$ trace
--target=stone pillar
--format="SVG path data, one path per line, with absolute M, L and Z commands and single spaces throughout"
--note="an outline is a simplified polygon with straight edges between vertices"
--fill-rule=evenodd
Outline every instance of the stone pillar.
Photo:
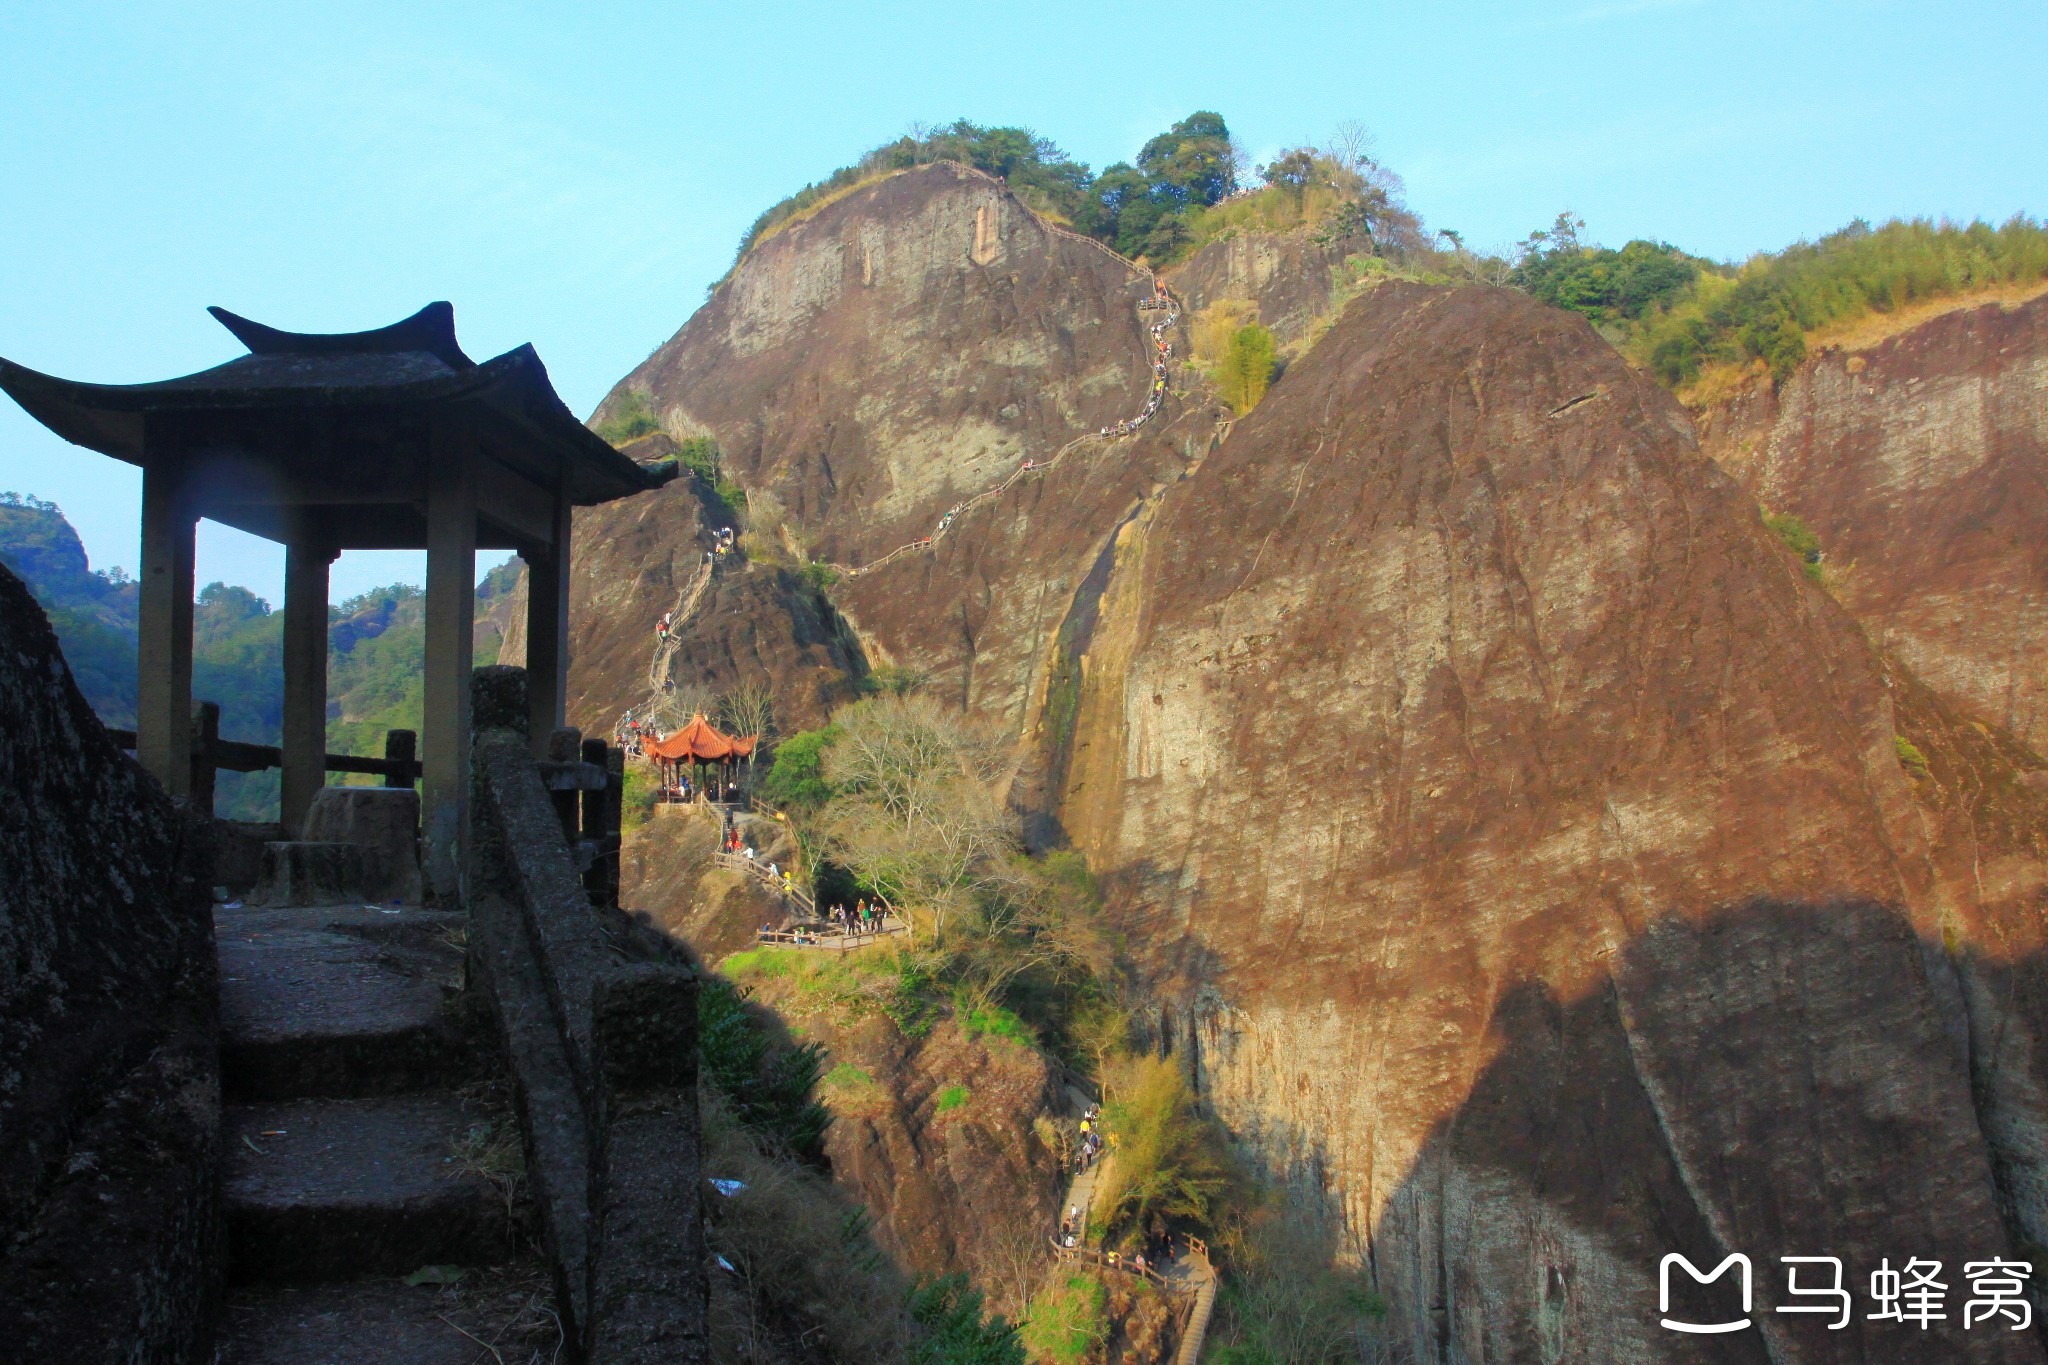
M 538 746 L 564 724 L 568 665 L 568 608 L 571 529 L 571 508 L 565 491 L 558 493 L 554 517 L 555 543 L 550 547 L 521 551 L 528 570 L 526 652 L 524 663 L 527 672 L 530 713 L 528 730 Z
M 475 553 L 477 528 L 473 442 L 467 432 L 436 427 L 428 477 L 424 719 L 422 739 L 425 878 L 428 890 L 447 904 L 459 897 L 462 850 L 469 785 L 468 768 L 471 733 L 470 678 L 473 660 Z
M 300 838 L 304 820 L 315 796 L 325 785 L 325 733 L 327 700 L 329 567 L 337 553 L 310 537 L 296 536 L 287 544 L 282 652 L 284 680 L 280 817 L 288 838 Z
M 174 797 L 190 794 L 191 701 L 195 529 L 197 518 L 184 477 L 184 461 L 175 454 L 153 454 L 144 469 L 138 653 L 137 759 Z

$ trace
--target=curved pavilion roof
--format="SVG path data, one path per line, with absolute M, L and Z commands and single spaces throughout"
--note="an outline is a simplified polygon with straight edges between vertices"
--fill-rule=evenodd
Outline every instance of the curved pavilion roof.
M 156 382 L 124 385 L 87 383 L 53 377 L 0 358 L 0 387 L 52 431 L 71 442 L 141 466 L 165 448 L 238 463 L 275 468 L 326 490 L 306 502 L 346 503 L 345 483 L 372 483 L 407 447 L 424 444 L 431 421 L 446 414 L 467 423 L 487 456 L 540 486 L 559 486 L 574 505 L 593 505 L 658 486 L 673 475 L 673 467 L 642 468 L 586 428 L 562 403 L 533 347 L 524 345 L 478 365 L 463 352 L 455 336 L 452 305 L 436 301 L 400 322 L 369 331 L 333 335 L 284 332 L 217 308 L 209 309 L 250 353 L 198 373 Z M 231 488 L 219 500 L 239 506 Z
M 672 761 L 693 760 L 703 762 L 713 762 L 731 758 L 744 758 L 752 753 L 758 740 L 758 736 L 739 738 L 727 736 L 715 729 L 702 714 L 693 716 L 688 725 L 659 740 L 645 743 L 645 752 L 651 756 Z

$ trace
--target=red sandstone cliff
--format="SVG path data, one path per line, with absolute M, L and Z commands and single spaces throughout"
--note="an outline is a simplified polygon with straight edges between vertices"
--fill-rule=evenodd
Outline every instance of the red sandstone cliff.
M 1860 1319 L 1841 1334 L 1783 1315 L 1778 1255 L 1840 1255 L 1858 1292 L 1879 1258 L 1979 1259 L 2048 1242 L 2048 1057 L 2040 1046 L 2044 810 L 2015 772 L 2024 751 L 1975 727 L 1885 658 L 1759 524 L 1754 503 L 1699 450 L 1684 413 L 1577 321 L 1506 292 L 1386 284 L 1362 297 L 1219 447 L 1200 385 L 1180 372 L 1162 421 L 1131 442 L 1084 442 L 1055 470 L 963 515 L 939 545 L 835 589 L 868 657 L 928 668 L 940 694 L 1009 722 L 1039 755 L 1020 794 L 1045 838 L 1072 837 L 1108 881 L 1158 1023 L 1249 1151 L 1335 1208 L 1391 1301 L 1395 1328 L 1421 1359 L 1760 1360 L 2040 1359 L 2030 1335 L 1903 1332 Z M 626 385 L 649 395 L 672 434 L 715 433 L 749 495 L 771 494 L 820 557 L 857 567 L 931 528 L 949 505 L 1135 407 L 1146 377 L 1136 271 L 1041 224 L 991 181 L 937 166 L 870 185 L 767 241 Z M 697 546 L 692 511 L 618 511 L 577 529 L 610 556 L 579 599 L 577 684 L 624 671 Z M 1705 1266 L 1744 1250 L 1758 1265 L 1756 1328 L 1730 1337 L 1686 1337 L 1657 1327 L 1656 1262 L 1674 1250 Z M 702 629 L 797 638 L 776 606 L 736 600 L 713 607 Z M 1928 751 L 1925 776 L 1901 768 L 1897 733 Z
M 1832 589 L 1877 641 L 1947 698 L 1977 718 L 2011 730 L 2037 752 L 2048 750 L 2048 543 L 2040 532 L 2048 520 L 2048 294 L 2014 308 L 1993 304 L 1948 312 L 1865 349 L 1826 351 L 1808 362 L 1775 392 L 1765 387 L 1699 415 L 1702 445 L 1767 508 L 1799 514 L 1819 534 Z

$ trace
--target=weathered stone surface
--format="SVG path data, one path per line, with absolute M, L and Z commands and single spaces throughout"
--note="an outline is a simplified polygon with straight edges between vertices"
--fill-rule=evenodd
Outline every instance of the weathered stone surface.
M 503 667 L 476 671 L 472 834 L 465 880 L 471 906 L 470 962 L 497 1015 L 565 1331 L 593 1359 L 626 1361 L 703 1360 L 707 1336 L 694 1086 L 683 1080 L 688 1057 L 654 1056 L 660 1041 L 694 1040 L 694 977 L 676 966 L 622 965 L 577 876 L 555 812 L 523 733 L 500 722 L 525 717 L 522 671 Z M 639 1011 L 654 1043 L 639 1046 L 628 1036 Z
M 1223 301 L 1240 301 L 1251 306 L 1250 319 L 1269 328 L 1283 348 L 1304 341 L 1318 320 L 1331 308 L 1335 295 L 1335 271 L 1350 255 L 1370 251 L 1372 245 L 1362 234 L 1323 240 L 1309 230 L 1281 233 L 1246 231 L 1206 244 L 1166 274 L 1172 287 L 1195 315 Z
M 239 1282 L 315 1281 L 404 1274 L 430 1264 L 487 1265 L 507 1258 L 511 1248 L 510 1216 L 504 1194 L 488 1180 L 453 1160 L 473 1117 L 453 1095 L 423 1095 L 369 1099 L 304 1099 L 232 1106 L 228 1111 L 223 1186 L 232 1275 Z
M 316 793 L 307 817 L 303 838 L 309 842 L 334 842 L 352 844 L 362 849 L 362 897 L 381 904 L 419 905 L 422 891 L 418 854 L 419 796 L 413 788 L 353 787 L 328 786 Z
M 263 855 L 263 876 L 251 899 L 255 904 L 272 907 L 315 906 L 360 901 L 365 894 L 368 860 L 364 846 L 347 842 L 291 840 L 265 843 Z
M 1387 285 L 1363 299 L 1120 553 L 1089 658 L 1066 823 L 1109 879 L 1162 1004 L 1156 1034 L 1190 1057 L 1210 1102 L 1257 1152 L 1335 1205 L 1392 1302 L 1399 1335 L 1420 1359 L 2039 1359 L 2039 1346 L 2016 1336 L 1909 1339 L 1864 1325 L 1837 1339 L 1775 1312 L 1783 1280 L 1760 1275 L 1756 1333 L 1686 1340 L 1655 1326 L 1657 1258 L 1834 1254 L 1865 1276 L 1886 1255 L 1984 1259 L 2014 1245 L 1972 1099 L 1967 1004 L 1934 927 L 1939 885 L 1910 785 L 1893 752 L 1894 713 L 1880 668 L 1847 618 L 1807 583 L 1731 482 L 1698 454 L 1677 405 L 1627 369 L 1583 324 L 1504 292 Z
M 20 581 L 0 567 L 0 963 L 0 1210 L 0 1335 L 13 1359 L 58 1361 L 199 1360 L 207 1353 L 219 1283 L 218 1212 L 212 1168 L 220 1144 L 214 982 L 204 834 L 108 738 L 70 678 L 48 624 Z
M 467 922 L 458 912 L 372 909 L 350 904 L 309 908 L 247 908 L 216 911 L 221 981 L 223 1083 L 230 1098 L 246 1100 L 385 1095 L 464 1085 L 485 1075 L 490 1048 L 462 1007 L 462 954 L 450 940 Z
M 1700 415 L 1701 444 L 1768 509 L 1799 514 L 1819 536 L 1832 591 L 1878 642 L 1942 695 L 1978 719 L 2009 728 L 2038 753 L 2048 752 L 2048 561 L 2040 529 L 2048 522 L 2048 294 L 2014 308 L 1993 304 L 1949 312 L 1866 349 L 1823 351 L 1775 391 L 1766 386 Z

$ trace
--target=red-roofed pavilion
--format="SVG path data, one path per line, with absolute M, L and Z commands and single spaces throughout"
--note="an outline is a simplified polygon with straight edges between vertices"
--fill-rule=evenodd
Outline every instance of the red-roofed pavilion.
M 664 790 L 670 787 L 671 765 L 716 763 L 721 767 L 721 786 L 725 781 L 731 762 L 751 756 L 758 742 L 758 736 L 732 737 L 719 732 L 702 714 L 698 714 L 684 727 L 661 739 L 647 742 L 643 747 L 645 753 L 663 764 Z

